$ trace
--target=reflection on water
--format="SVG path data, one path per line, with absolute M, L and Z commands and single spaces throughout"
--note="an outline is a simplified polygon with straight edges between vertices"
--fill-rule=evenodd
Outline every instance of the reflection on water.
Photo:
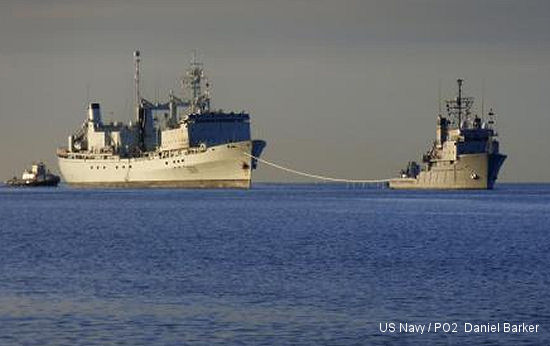
M 277 306 L 258 304 L 231 304 L 222 299 L 213 299 L 209 297 L 190 296 L 177 303 L 168 303 L 139 301 L 127 299 L 100 299 L 92 298 L 76 300 L 64 300 L 52 297 L 35 298 L 16 296 L 5 296 L 0 299 L 0 333 L 4 340 L 11 340 L 20 343 L 42 340 L 47 337 L 49 343 L 56 344 L 73 340 L 102 343 L 116 340 L 130 343 L 155 342 L 213 342 L 226 343 L 232 341 L 268 342 L 270 338 L 277 341 L 277 337 L 318 340 L 321 333 L 341 336 L 343 341 L 347 334 L 356 330 L 365 329 L 367 321 L 351 320 L 344 314 L 321 310 L 315 307 Z M 289 330 L 283 326 L 293 325 Z

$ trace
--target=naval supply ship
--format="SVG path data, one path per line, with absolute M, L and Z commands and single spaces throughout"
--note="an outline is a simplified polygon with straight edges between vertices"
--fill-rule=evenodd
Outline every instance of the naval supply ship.
M 87 117 L 82 126 L 68 138 L 68 145 L 57 150 L 58 164 L 62 176 L 69 185 L 87 187 L 161 187 L 206 188 L 250 188 L 252 173 L 257 163 L 255 158 L 259 157 L 266 143 L 261 140 L 251 140 L 250 115 L 244 112 L 227 112 L 211 109 L 210 86 L 201 63 L 194 57 L 182 80 L 183 95 L 177 98 L 171 90 L 167 103 L 153 103 L 140 96 L 140 52 L 134 53 L 135 73 L 135 122 L 127 124 L 115 122 L 103 123 L 99 103 L 89 103 Z
M 447 116 L 437 115 L 436 138 L 431 147 L 422 158 L 422 166 L 413 161 L 408 163 L 407 167 L 401 171 L 401 177 L 389 180 L 389 187 L 395 189 L 492 189 L 494 185 L 501 167 L 507 156 L 500 153 L 495 126 L 496 118 L 492 108 L 485 117 L 482 105 L 481 117 L 472 114 L 473 97 L 463 97 L 462 90 L 463 80 L 458 79 L 458 94 L 456 98 L 446 101 Z

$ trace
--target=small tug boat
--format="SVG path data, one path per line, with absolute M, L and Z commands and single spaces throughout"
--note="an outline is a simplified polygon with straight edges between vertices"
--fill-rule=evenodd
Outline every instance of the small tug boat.
M 40 186 L 57 186 L 60 180 L 60 177 L 51 173 L 46 168 L 45 164 L 41 162 L 33 163 L 33 164 L 30 170 L 25 170 L 22 175 L 21 180 L 15 177 L 4 182 L 9 186 L 27 186 L 31 187 Z

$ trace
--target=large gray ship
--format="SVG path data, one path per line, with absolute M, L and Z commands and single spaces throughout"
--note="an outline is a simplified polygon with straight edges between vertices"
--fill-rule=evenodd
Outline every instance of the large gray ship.
M 439 114 L 437 118 L 436 138 L 432 146 L 422 158 L 422 165 L 410 161 L 405 169 L 401 171 L 401 177 L 389 180 L 389 187 L 395 189 L 492 189 L 506 156 L 499 152 L 499 144 L 495 127 L 495 115 L 491 109 L 486 116 L 481 111 L 481 117 L 472 113 L 474 98 L 463 96 L 462 91 L 463 80 L 458 79 L 458 93 L 457 97 L 446 102 L 447 116 Z
M 250 115 L 244 112 L 227 112 L 211 109 L 210 86 L 201 64 L 194 57 L 182 83 L 184 91 L 181 97 L 177 97 L 171 91 L 167 103 L 153 103 L 140 96 L 140 54 L 137 50 L 134 54 L 135 68 L 135 123 L 125 124 L 116 122 L 104 123 L 98 102 L 89 104 L 87 117 L 81 128 L 68 137 L 68 146 L 57 150 L 57 155 L 61 175 L 68 184 L 87 187 L 179 187 L 202 188 L 250 188 L 252 171 L 256 166 L 256 161 L 265 145 L 264 140 L 251 140 Z

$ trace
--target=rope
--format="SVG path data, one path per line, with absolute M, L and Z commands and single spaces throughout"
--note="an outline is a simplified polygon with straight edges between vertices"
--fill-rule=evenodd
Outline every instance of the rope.
M 361 180 L 338 178 L 328 177 L 299 171 L 279 165 L 275 163 L 254 156 L 246 152 L 243 152 L 244 155 L 256 160 L 269 166 L 291 173 L 302 176 L 316 179 L 321 180 L 334 182 L 355 183 L 370 183 L 374 184 L 379 183 L 386 183 L 390 181 L 390 179 L 381 179 L 365 180 Z

